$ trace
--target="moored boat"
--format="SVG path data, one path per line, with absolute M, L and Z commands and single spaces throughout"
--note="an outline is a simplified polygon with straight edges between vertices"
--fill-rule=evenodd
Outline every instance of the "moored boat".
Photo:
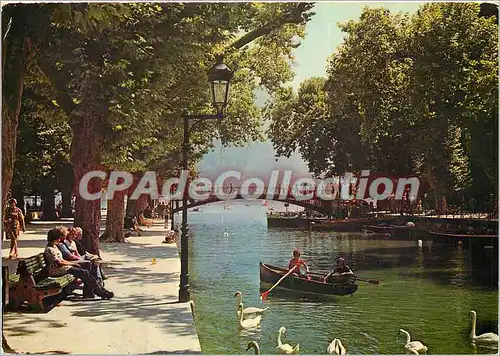
M 340 232 L 354 232 L 359 230 L 363 224 L 366 224 L 369 220 L 365 218 L 353 218 L 351 219 L 311 219 L 311 224 L 310 228 L 313 230 L 339 231 Z
M 431 236 L 433 236 L 446 238 L 465 239 L 463 238 L 484 239 L 498 239 L 498 235 L 489 235 L 483 234 L 485 235 L 471 234 L 461 234 L 447 233 L 435 231 L 427 231 L 427 233 Z
M 332 278 L 333 283 L 325 283 L 322 279 L 325 274 L 313 273 L 309 273 L 309 278 L 304 278 L 294 275 L 290 275 L 283 280 L 276 288 L 287 289 L 305 293 L 327 295 L 336 295 L 340 296 L 353 294 L 357 291 L 358 286 L 355 282 L 355 276 L 341 276 Z M 260 278 L 261 282 L 273 285 L 281 279 L 288 271 L 288 269 L 267 264 L 260 262 Z
M 401 238 L 418 237 L 422 237 L 426 235 L 428 231 L 418 228 L 405 226 L 395 225 L 390 225 L 363 225 L 361 229 L 371 232 L 381 234 L 390 234 L 392 238 Z

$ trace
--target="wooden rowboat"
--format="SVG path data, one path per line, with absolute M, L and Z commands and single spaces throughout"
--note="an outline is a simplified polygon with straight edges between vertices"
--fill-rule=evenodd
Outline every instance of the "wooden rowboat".
M 285 278 L 276 288 L 292 290 L 305 293 L 325 295 L 336 295 L 340 296 L 353 294 L 357 291 L 358 286 L 355 282 L 355 276 L 341 276 L 333 278 L 334 283 L 326 283 L 322 281 L 324 274 L 310 272 L 308 278 L 299 277 L 295 275 L 291 275 Z M 288 272 L 288 269 L 267 264 L 260 263 L 260 281 L 267 284 L 273 285 Z

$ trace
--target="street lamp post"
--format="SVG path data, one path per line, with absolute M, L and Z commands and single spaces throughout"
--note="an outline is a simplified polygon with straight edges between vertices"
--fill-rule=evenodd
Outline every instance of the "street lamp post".
M 216 64 L 209 70 L 208 75 L 212 103 L 217 110 L 217 114 L 213 115 L 183 115 L 184 135 L 182 149 L 182 164 L 183 170 L 188 171 L 188 165 L 189 137 L 193 128 L 200 122 L 206 120 L 223 118 L 223 111 L 228 102 L 229 88 L 232 72 L 222 61 L 222 56 L 218 56 Z M 186 189 L 183 193 L 182 206 L 181 243 L 181 272 L 179 290 L 179 302 L 188 302 L 190 299 L 189 285 L 188 262 L 189 241 L 188 236 L 187 210 L 188 198 L 187 193 L 188 189 L 186 184 Z M 190 127 L 189 123 L 190 119 L 195 121 Z

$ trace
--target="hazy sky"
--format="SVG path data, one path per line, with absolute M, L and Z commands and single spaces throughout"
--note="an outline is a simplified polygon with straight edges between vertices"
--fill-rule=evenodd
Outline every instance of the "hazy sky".
M 301 44 L 295 53 L 295 78 L 292 84 L 296 91 L 302 81 L 308 78 L 316 76 L 326 76 L 327 59 L 343 41 L 343 35 L 336 24 L 358 19 L 364 7 L 374 8 L 379 7 L 387 8 L 392 12 L 414 12 L 423 2 L 375 2 L 349 3 L 321 2 L 316 5 L 314 9 L 315 14 L 306 26 L 306 35 Z M 238 167 L 249 174 L 266 173 L 274 169 L 291 169 L 299 174 L 308 172 L 307 165 L 298 154 L 294 155 L 289 159 L 281 158 L 276 162 L 272 142 L 250 143 L 245 147 L 232 147 L 221 149 L 219 144 L 214 151 L 207 154 L 200 163 L 199 168 L 201 174 L 215 173 L 226 166 Z M 265 99 L 264 95 L 258 95 L 257 103 L 262 104 Z

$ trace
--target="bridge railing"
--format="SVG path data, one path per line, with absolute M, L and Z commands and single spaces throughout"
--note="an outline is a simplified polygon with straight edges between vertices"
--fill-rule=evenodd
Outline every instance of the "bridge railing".
M 264 198 L 271 192 L 273 193 L 273 197 L 278 196 L 284 196 L 287 198 L 292 198 L 300 193 L 304 195 L 307 194 L 315 194 L 315 190 L 294 189 L 290 188 L 280 187 L 276 187 L 270 191 L 269 187 L 265 187 L 260 197 Z M 202 188 L 196 189 L 196 193 L 200 195 L 206 195 L 208 192 L 210 197 L 219 195 L 223 194 L 228 195 L 235 194 L 236 192 L 240 193 L 241 187 L 220 186 L 218 187 L 214 187 L 210 189 Z M 258 189 L 250 187 L 247 192 L 251 195 L 254 195 Z M 331 194 L 333 192 L 327 192 L 327 194 Z

